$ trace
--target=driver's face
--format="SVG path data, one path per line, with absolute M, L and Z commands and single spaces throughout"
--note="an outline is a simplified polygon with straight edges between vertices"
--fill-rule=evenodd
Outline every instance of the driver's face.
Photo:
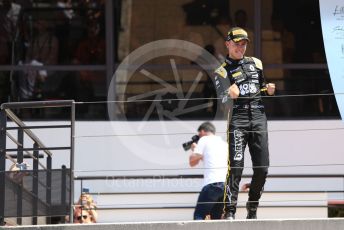
M 226 41 L 226 46 L 228 50 L 229 57 L 235 60 L 239 60 L 243 58 L 246 51 L 246 49 L 248 42 L 247 40 L 242 40 L 238 42 L 235 42 L 231 40 L 230 41 Z

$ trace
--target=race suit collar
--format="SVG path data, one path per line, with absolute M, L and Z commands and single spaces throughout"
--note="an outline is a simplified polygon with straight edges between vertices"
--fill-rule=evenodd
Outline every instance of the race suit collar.
M 239 60 L 235 60 L 229 57 L 229 55 L 227 55 L 225 61 L 226 63 L 230 65 L 237 64 L 242 64 L 245 58 L 245 57 Z

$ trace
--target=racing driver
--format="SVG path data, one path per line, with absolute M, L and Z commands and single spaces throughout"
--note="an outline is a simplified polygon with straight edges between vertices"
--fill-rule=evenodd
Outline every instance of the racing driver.
M 246 145 L 248 145 L 253 167 L 253 174 L 249 189 L 248 200 L 246 204 L 247 214 L 247 219 L 257 219 L 257 209 L 266 179 L 269 165 L 268 135 L 267 130 L 267 121 L 262 100 L 262 95 L 274 95 L 275 91 L 275 84 L 272 83 L 266 84 L 264 79 L 262 62 L 258 58 L 244 56 L 249 39 L 246 31 L 239 27 L 234 27 L 228 33 L 225 44 L 228 50 L 228 54 L 223 64 L 215 70 L 215 81 L 217 90 L 221 92 L 225 92 L 225 97 L 229 95 L 233 102 L 232 117 L 228 124 L 228 133 L 227 137 L 229 146 L 228 168 L 224 194 L 224 209 L 223 218 L 233 220 L 235 217 L 239 188 L 244 165 L 244 153 Z

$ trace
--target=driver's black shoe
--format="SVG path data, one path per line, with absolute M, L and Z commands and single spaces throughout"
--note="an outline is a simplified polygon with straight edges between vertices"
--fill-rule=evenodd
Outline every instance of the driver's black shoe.
M 231 212 L 230 212 L 226 214 L 225 215 L 225 219 L 228 220 L 235 220 L 235 214 Z
M 247 215 L 246 219 L 257 219 L 257 207 L 252 207 L 251 205 L 247 203 L 246 206 L 247 211 Z

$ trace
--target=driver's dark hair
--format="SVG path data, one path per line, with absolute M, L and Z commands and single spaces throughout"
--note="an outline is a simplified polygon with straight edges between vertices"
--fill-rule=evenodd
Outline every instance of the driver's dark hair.
M 199 126 L 198 131 L 199 133 L 202 130 L 206 132 L 210 132 L 214 134 L 215 134 L 216 130 L 215 126 L 211 123 L 209 122 L 205 122 L 203 123 Z

